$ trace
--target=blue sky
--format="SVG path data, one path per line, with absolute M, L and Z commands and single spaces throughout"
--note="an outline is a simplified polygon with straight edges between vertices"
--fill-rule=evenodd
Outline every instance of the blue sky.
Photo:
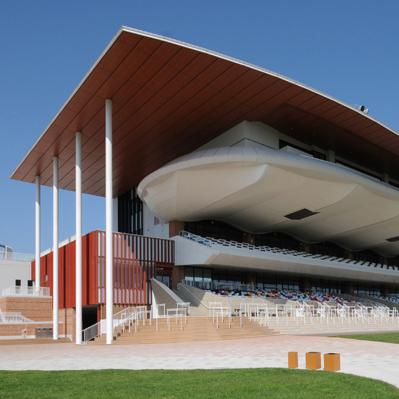
M 10 180 L 9 176 L 122 25 L 166 36 L 228 55 L 273 71 L 315 88 L 351 105 L 363 104 L 370 109 L 370 115 L 399 132 L 399 27 L 398 23 L 399 1 L 395 0 L 334 0 L 248 0 L 244 1 L 172 0 L 114 0 L 24 1 L 15 0 L 3 2 L 0 18 L 0 89 L 1 152 L 0 161 L 0 244 L 10 245 L 17 252 L 34 253 L 34 217 L 35 185 Z M 103 198 L 83 196 L 83 233 L 105 228 L 105 202 Z M 72 235 L 75 231 L 74 192 L 60 191 L 60 241 Z M 52 246 L 52 189 L 42 187 L 42 251 Z

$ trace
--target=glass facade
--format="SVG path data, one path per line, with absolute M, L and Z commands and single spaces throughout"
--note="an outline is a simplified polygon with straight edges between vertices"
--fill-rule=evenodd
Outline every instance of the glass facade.
M 120 195 L 118 198 L 118 231 L 122 233 L 141 235 L 143 235 L 143 204 L 141 200 L 137 194 L 137 187 L 133 187 L 133 188 Z
M 200 236 L 205 237 L 219 238 L 227 240 L 241 242 L 244 234 L 242 231 L 232 226 L 222 222 L 214 220 L 204 220 L 196 222 L 184 222 L 184 230 L 189 232 Z

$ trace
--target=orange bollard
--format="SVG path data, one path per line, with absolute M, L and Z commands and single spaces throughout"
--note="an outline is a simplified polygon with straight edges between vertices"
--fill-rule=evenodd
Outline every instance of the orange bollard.
M 328 354 L 324 354 L 324 370 L 329 371 L 336 371 L 340 370 L 340 354 L 338 353 L 326 353 Z
M 307 353 L 306 354 L 306 368 L 315 370 L 321 368 L 321 353 L 319 352 L 309 352 Z
M 288 355 L 288 367 L 291 368 L 298 368 L 298 352 L 289 352 Z

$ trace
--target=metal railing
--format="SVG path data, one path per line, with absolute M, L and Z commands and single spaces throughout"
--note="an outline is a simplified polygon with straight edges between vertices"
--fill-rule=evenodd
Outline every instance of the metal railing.
M 34 260 L 36 255 L 32 254 L 19 253 L 7 251 L 0 251 L 0 260 L 6 260 L 23 261 L 30 262 Z
M 2 297 L 11 296 L 33 296 L 37 297 L 50 296 L 50 288 L 48 287 L 34 287 L 36 286 L 28 287 L 15 286 L 11 286 L 2 290 Z
M 14 323 L 12 324 L 19 323 L 30 323 L 33 321 L 23 316 L 22 316 L 20 312 L 3 312 L 0 308 L 0 322 L 3 323 Z
M 249 284 L 244 284 L 237 282 L 226 282 L 206 281 L 208 282 L 200 281 L 195 281 L 183 279 L 181 283 L 197 288 L 207 290 L 225 290 L 230 291 L 234 290 L 241 291 L 253 291 L 258 288 L 253 283 Z
M 333 256 L 314 253 L 310 253 L 297 250 L 275 247 L 263 246 L 259 246 L 252 244 L 223 239 L 218 239 L 210 237 L 203 237 L 183 230 L 178 233 L 182 237 L 203 245 L 209 247 L 226 247 L 251 250 L 266 252 L 277 253 L 284 255 L 290 255 L 326 261 L 359 266 L 399 271 L 399 265 L 387 266 L 389 265 L 362 260 L 352 260 L 352 259 Z
M 101 322 L 99 322 L 87 328 L 82 330 L 82 339 L 83 343 L 86 343 L 91 340 L 97 337 L 101 337 Z
M 311 324 L 330 325 L 339 323 L 343 325 L 360 324 L 371 324 L 378 325 L 399 323 L 398 313 L 397 309 L 390 309 L 385 306 L 365 306 L 361 304 L 350 303 L 341 305 L 342 304 L 331 302 L 319 303 L 311 305 L 304 303 L 297 303 L 293 314 L 297 327 L 301 324 Z

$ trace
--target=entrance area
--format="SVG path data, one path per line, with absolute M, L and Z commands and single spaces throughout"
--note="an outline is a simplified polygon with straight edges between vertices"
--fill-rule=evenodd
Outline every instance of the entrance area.
M 172 284 L 172 280 L 171 276 L 172 272 L 172 267 L 158 266 L 157 265 L 156 272 L 156 279 L 164 284 L 169 288 L 171 288 Z

